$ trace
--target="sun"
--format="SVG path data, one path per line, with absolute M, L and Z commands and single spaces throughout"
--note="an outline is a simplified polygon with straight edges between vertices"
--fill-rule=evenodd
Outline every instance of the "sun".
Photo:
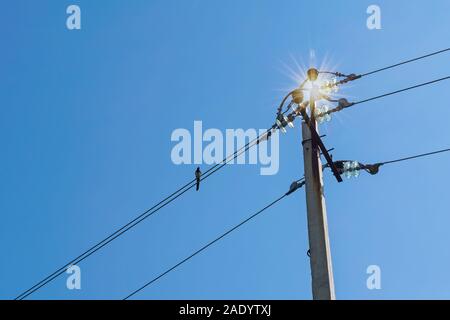
M 289 66 L 285 65 L 290 77 L 295 83 L 287 95 L 291 97 L 293 102 L 290 105 L 294 111 L 300 107 L 307 108 L 308 112 L 313 115 L 319 123 L 330 121 L 331 117 L 327 112 L 337 104 L 344 96 L 339 91 L 342 79 L 348 77 L 342 73 L 338 72 L 336 66 L 332 67 L 334 65 L 325 57 L 320 64 L 317 64 L 315 52 L 311 49 L 310 53 L 308 67 L 300 64 L 296 59 L 291 56 L 293 62 L 293 66 Z

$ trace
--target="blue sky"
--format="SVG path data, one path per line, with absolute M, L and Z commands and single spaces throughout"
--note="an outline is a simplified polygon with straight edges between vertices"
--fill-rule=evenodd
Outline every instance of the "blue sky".
M 450 2 L 444 0 L 426 1 L 270 1 L 266 0 L 226 1 L 118 1 L 30 1 L 3 1 L 0 12 L 0 33 L 3 44 L 0 53 L 1 87 L 0 156 L 0 247 L 1 253 L 0 298 L 11 299 L 191 179 L 196 165 L 175 166 L 170 159 L 172 130 L 180 127 L 192 130 L 194 120 L 202 120 L 204 128 L 265 128 L 273 123 L 277 103 L 288 89 L 296 85 L 286 74 L 286 66 L 295 68 L 294 59 L 308 64 L 310 49 L 315 51 L 318 62 L 326 58 L 343 73 L 362 73 L 409 58 L 448 47 Z M 450 258 L 449 243 L 450 206 L 447 191 L 449 155 L 444 155 L 383 167 L 378 176 L 363 175 L 338 185 L 328 172 L 324 178 L 337 299 L 450 299 Z M 82 291 L 66 290 L 66 274 L 32 295 L 32 299 L 120 299 L 285 192 L 291 182 L 303 175 L 299 122 L 296 127 L 280 137 L 280 170 L 276 176 L 260 176 L 258 165 L 229 166 L 204 182 L 201 192 L 187 194 L 80 264 L 82 275 Z M 205 252 L 135 296 L 142 299 L 311 299 L 304 191 L 299 191 Z M 450 147 L 449 82 L 442 83 L 364 104 L 336 115 L 331 122 L 321 127 L 327 146 L 335 148 L 334 157 L 374 162 Z M 448 53 L 351 83 L 342 93 L 355 101 L 450 74 Z M 72 3 L 82 7 L 82 30 L 69 32 L 66 27 L 66 7 Z M 373 263 L 382 267 L 382 290 L 366 289 L 366 268 Z M 367 7 L 375 3 L 382 8 L 382 31 L 366 29 Z

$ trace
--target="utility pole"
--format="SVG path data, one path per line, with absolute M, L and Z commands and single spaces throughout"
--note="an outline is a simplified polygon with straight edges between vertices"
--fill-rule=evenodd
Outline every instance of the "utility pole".
M 312 280 L 312 292 L 314 300 L 335 300 L 335 295 L 331 254 L 328 232 L 328 227 L 325 200 L 323 193 L 323 186 L 322 167 L 319 149 L 311 131 L 318 129 L 314 117 L 315 100 L 310 99 L 310 107 L 311 113 L 310 126 L 305 122 L 302 123 L 302 139 L 304 162 L 305 185 L 309 243 L 310 260 Z
M 324 99 L 332 101 L 329 97 L 322 92 L 324 84 L 318 81 L 320 71 L 311 67 L 307 72 L 307 77 L 298 88 L 290 92 L 282 101 L 277 110 L 277 120 L 274 126 L 286 133 L 285 127 L 291 123 L 298 116 L 303 117 L 302 128 L 302 141 L 304 161 L 304 172 L 306 196 L 309 243 L 309 251 L 312 279 L 312 291 L 314 300 L 334 300 L 335 296 L 331 257 L 325 201 L 323 193 L 323 182 L 322 173 L 323 169 L 320 158 L 321 153 L 338 182 L 343 182 L 341 175 L 342 171 L 338 169 L 317 131 L 316 117 L 322 117 L 322 107 L 316 112 L 316 101 Z M 283 107 L 289 96 L 293 99 L 284 113 Z M 304 92 L 309 92 L 309 101 L 304 101 Z M 291 114 L 285 115 L 290 108 L 294 109 Z M 307 83 L 312 87 L 305 89 Z M 309 106 L 309 116 L 307 110 Z

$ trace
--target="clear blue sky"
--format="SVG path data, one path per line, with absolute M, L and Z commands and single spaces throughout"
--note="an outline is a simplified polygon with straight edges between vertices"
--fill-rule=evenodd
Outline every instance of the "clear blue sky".
M 170 159 L 172 131 L 177 128 L 192 129 L 194 120 L 202 120 L 205 128 L 265 128 L 273 123 L 276 106 L 285 90 L 295 85 L 285 72 L 285 65 L 295 68 L 294 60 L 308 62 L 310 49 L 315 50 L 319 62 L 326 57 L 342 72 L 361 73 L 449 46 L 450 1 L 270 1 L 266 0 L 226 1 L 148 1 L 140 0 L 30 1 L 3 1 L 0 10 L 0 89 L 1 112 L 0 121 L 0 211 L 2 219 L 0 226 L 0 298 L 11 299 L 192 178 L 195 166 L 175 166 Z M 365 175 L 338 185 L 327 172 L 325 181 L 331 243 L 337 299 L 450 298 L 450 249 L 450 201 L 447 192 L 450 179 L 449 154 L 382 168 L 378 176 Z M 66 274 L 34 294 L 33 299 L 119 299 L 282 194 L 303 172 L 299 125 L 280 139 L 280 172 L 273 176 L 260 176 L 258 165 L 229 166 L 205 181 L 200 193 L 190 192 L 79 265 L 82 269 L 82 291 L 66 290 Z M 311 299 L 304 191 L 303 189 L 135 297 L 142 299 L 229 299 Z M 336 148 L 333 157 L 374 162 L 450 147 L 449 83 L 443 83 L 364 104 L 341 113 L 321 128 L 327 146 Z M 353 99 L 362 99 L 450 74 L 450 55 L 446 54 L 355 82 L 343 92 Z M 366 7 L 376 2 L 382 9 L 382 31 L 369 31 L 366 27 Z M 81 5 L 82 31 L 66 30 L 66 7 L 71 4 Z M 373 263 L 382 269 L 382 289 L 371 291 L 366 288 L 366 268 Z

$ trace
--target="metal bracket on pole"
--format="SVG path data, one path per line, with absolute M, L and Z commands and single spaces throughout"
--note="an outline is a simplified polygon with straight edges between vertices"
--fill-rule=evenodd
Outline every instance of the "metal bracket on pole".
M 311 132 L 311 137 L 316 144 L 318 145 L 321 150 L 322 153 L 326 160 L 328 165 L 332 171 L 338 182 L 342 182 L 343 180 L 339 172 L 327 150 L 322 141 L 320 137 L 315 129 L 312 125 L 311 121 L 308 115 L 305 110 L 306 109 L 302 109 L 300 112 L 304 120 L 308 126 Z

